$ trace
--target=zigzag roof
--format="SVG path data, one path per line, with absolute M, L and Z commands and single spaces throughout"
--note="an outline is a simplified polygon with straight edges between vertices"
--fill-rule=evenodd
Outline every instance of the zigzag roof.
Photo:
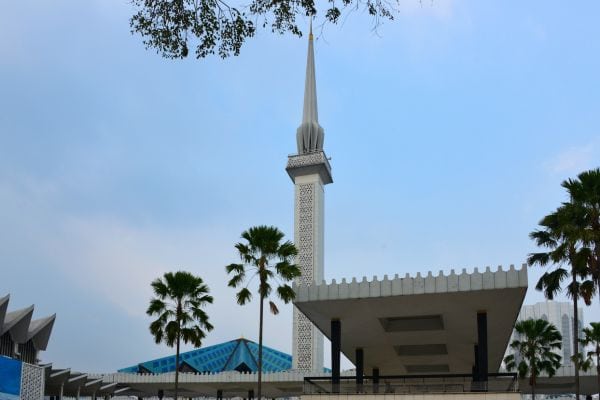
M 21 344 L 31 340 L 37 350 L 45 350 L 47 346 L 52 330 L 56 314 L 43 318 L 32 321 L 34 309 L 34 305 L 8 313 L 8 307 L 10 294 L 0 298 L 0 336 L 8 332 L 12 340 L 16 343 Z
M 241 338 L 219 344 L 186 352 L 180 354 L 180 370 L 190 372 L 207 372 L 214 373 L 226 371 L 253 372 L 258 371 L 258 344 L 249 340 Z M 292 356 L 263 345 L 263 372 L 278 372 L 292 369 Z M 139 363 L 135 366 L 121 369 L 118 372 L 143 373 L 162 373 L 175 371 L 175 355 Z
M 39 350 L 46 350 L 50 337 L 55 319 L 56 319 L 56 313 L 48 317 L 38 319 L 31 322 L 29 327 L 28 338 L 32 340 L 36 349 Z
M 9 299 L 9 295 L 4 296 L 6 297 L 0 298 L 0 336 L 2 333 L 3 321 L 4 321 L 6 314 L 8 306 Z
M 34 307 L 32 306 L 11 312 L 7 312 L 3 321 L 2 334 L 9 332 L 13 340 L 17 343 L 23 343 L 27 341 L 27 335 L 33 312 Z

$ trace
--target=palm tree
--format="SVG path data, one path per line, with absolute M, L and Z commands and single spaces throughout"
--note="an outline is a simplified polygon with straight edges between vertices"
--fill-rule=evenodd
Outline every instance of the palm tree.
M 571 213 L 577 216 L 577 220 L 582 248 L 581 252 L 587 260 L 587 272 L 595 285 L 596 291 L 600 286 L 600 168 L 580 173 L 576 179 L 568 179 L 561 184 L 568 191 L 571 201 L 562 205 L 571 209 Z M 587 295 L 593 295 L 593 292 Z
M 213 327 L 209 322 L 208 316 L 203 309 L 206 305 L 213 302 L 213 298 L 209 294 L 209 289 L 202 279 L 188 272 L 178 271 L 174 273 L 170 272 L 165 273 L 162 278 L 158 278 L 151 283 L 155 297 L 151 299 L 147 312 L 149 316 L 158 316 L 158 318 L 150 324 L 150 330 L 157 344 L 164 342 L 170 347 L 176 346 L 175 392 L 174 399 L 178 400 L 179 366 L 180 346 L 181 342 L 190 343 L 196 347 L 200 347 L 202 340 Z
M 561 366 L 561 356 L 553 351 L 560 350 L 562 346 L 562 336 L 555 326 L 547 321 L 542 319 L 528 319 L 517 322 L 515 330 L 519 336 L 511 342 L 510 348 L 516 352 L 509 355 L 504 358 L 507 370 L 512 371 L 517 370 L 520 378 L 525 378 L 529 376 L 529 383 L 532 389 L 532 395 L 535 400 L 535 389 L 537 377 L 542 373 L 546 373 L 550 377 L 554 376 L 556 370 Z M 515 353 L 519 355 L 520 361 L 515 357 Z
M 262 367 L 263 317 L 264 301 L 270 297 L 272 290 L 271 282 L 276 279 L 278 285 L 276 289 L 277 296 L 286 304 L 295 299 L 295 294 L 291 286 L 287 283 L 300 276 L 300 268 L 291 261 L 297 254 L 297 248 L 289 241 L 281 242 L 284 237 L 283 233 L 273 226 L 257 226 L 244 231 L 240 237 L 247 242 L 235 244 L 241 260 L 240 264 L 231 264 L 225 267 L 228 274 L 233 274 L 227 285 L 233 288 L 242 287 L 236 294 L 238 304 L 243 305 L 251 300 L 252 294 L 248 287 L 254 277 L 258 276 L 258 292 L 260 300 L 259 329 L 258 380 L 257 399 L 261 400 Z M 278 309 L 275 303 L 269 300 L 270 309 L 273 314 L 278 314 Z
M 597 379 L 598 391 L 600 395 L 600 322 L 591 322 L 589 328 L 584 328 L 583 333 L 584 337 L 580 339 L 580 343 L 584 346 L 592 346 L 593 350 L 588 351 L 586 363 L 586 367 L 590 368 L 593 364 L 593 358 L 595 358 L 596 369 L 597 373 Z
M 544 266 L 551 265 L 554 269 L 543 274 L 536 285 L 536 289 L 544 292 L 546 298 L 552 300 L 562 289 L 563 281 L 570 278 L 570 283 L 566 285 L 567 295 L 572 299 L 574 308 L 573 343 L 574 355 L 578 355 L 578 328 L 579 324 L 578 309 L 578 300 L 581 296 L 588 305 L 595 290 L 595 283 L 591 280 L 584 280 L 589 274 L 587 267 L 588 251 L 583 245 L 581 238 L 582 215 L 579 208 L 564 204 L 554 212 L 543 218 L 539 223 L 542 229 L 532 232 L 530 236 L 538 246 L 546 248 L 547 252 L 531 253 L 528 257 L 528 264 Z M 576 356 L 572 358 L 575 366 L 575 380 L 576 398 L 579 398 L 580 389 L 579 380 L 579 360 Z

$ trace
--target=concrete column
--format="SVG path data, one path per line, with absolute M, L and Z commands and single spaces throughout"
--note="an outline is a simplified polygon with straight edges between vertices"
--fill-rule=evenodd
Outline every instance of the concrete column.
M 363 390 L 364 363 L 364 352 L 362 348 L 358 348 L 355 350 L 356 368 L 356 387 L 357 393 L 361 393 Z
M 76 396 L 76 400 L 80 400 L 80 392 L 81 386 L 79 386 L 77 387 Z
M 331 342 L 332 376 L 332 393 L 339 393 L 340 379 L 341 357 L 341 322 L 338 320 L 331 320 Z
M 478 345 L 474 345 L 474 364 L 472 368 L 472 380 L 475 382 L 479 380 L 479 360 L 478 349 Z
M 380 373 L 379 368 L 373 368 L 372 372 L 373 386 L 373 393 L 379 393 L 379 377 Z
M 479 381 L 484 382 L 488 382 L 488 346 L 487 323 L 487 314 L 484 310 L 477 313 L 478 348 L 477 346 L 478 358 L 478 364 L 477 362 Z
M 64 387 L 64 383 L 61 383 L 59 390 L 58 400 L 62 400 L 63 399 Z

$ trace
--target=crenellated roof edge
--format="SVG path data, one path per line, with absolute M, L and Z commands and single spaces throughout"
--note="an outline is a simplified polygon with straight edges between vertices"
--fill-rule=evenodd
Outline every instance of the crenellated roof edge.
M 527 288 L 528 284 L 527 266 L 523 264 L 520 270 L 511 265 L 506 271 L 501 265 L 493 272 L 489 266 L 481 273 L 476 267 L 471 274 L 464 269 L 458 274 L 452 269 L 448 275 L 441 271 L 435 277 L 430 270 L 425 277 L 418 273 L 413 278 L 407 273 L 403 278 L 397 274 L 391 279 L 386 275 L 380 280 L 375 275 L 370 282 L 365 275 L 360 282 L 355 277 L 349 282 L 344 279 L 339 283 L 334 279 L 329 283 L 323 281 L 319 284 L 314 283 L 309 285 L 297 284 L 293 286 L 296 293 L 295 303 L 322 300 L 337 300 L 357 298 L 367 298 L 393 296 L 427 294 L 513 288 Z

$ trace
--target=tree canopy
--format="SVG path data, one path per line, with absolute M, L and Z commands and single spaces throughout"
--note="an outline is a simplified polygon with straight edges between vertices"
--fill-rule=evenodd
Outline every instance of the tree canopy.
M 532 232 L 530 236 L 538 245 L 547 251 L 531 253 L 528 258 L 529 265 L 552 266 L 551 270 L 544 273 L 536 284 L 536 289 L 544 292 L 546 298 L 552 300 L 557 293 L 561 291 L 565 282 L 570 278 L 570 283 L 566 285 L 567 293 L 573 300 L 573 340 L 576 396 L 579 397 L 580 387 L 579 371 L 582 360 L 579 355 L 578 326 L 578 299 L 582 298 L 588 306 L 591 302 L 592 298 L 598 291 L 600 283 L 600 168 L 580 173 L 577 178 L 564 181 L 561 185 L 568 191 L 569 201 L 563 203 L 553 212 L 544 217 L 539 223 L 541 228 Z
M 313 0 L 252 0 L 247 5 L 238 5 L 225 0 L 132 0 L 135 11 L 130 20 L 131 32 L 140 34 L 147 48 L 155 50 L 165 58 L 177 59 L 186 58 L 193 51 L 197 59 L 216 54 L 223 58 L 239 54 L 244 42 L 255 35 L 257 27 L 268 28 L 274 33 L 302 36 L 302 31 L 298 25 L 298 17 L 323 15 L 324 22 L 337 23 L 345 11 L 363 10 L 373 17 L 375 28 L 384 20 L 393 20 L 397 0 L 329 0 L 321 6 Z
M 196 347 L 200 347 L 207 332 L 213 329 L 208 316 L 204 310 L 205 306 L 213 303 L 213 297 L 209 295 L 209 288 L 200 277 L 185 271 L 166 272 L 162 278 L 155 279 L 151 284 L 154 294 L 146 311 L 149 316 L 159 317 L 150 324 L 150 331 L 154 338 L 156 343 L 164 342 L 170 347 L 176 346 L 175 383 L 174 399 L 178 400 L 179 371 L 180 363 L 180 349 L 181 341 L 192 344 Z
M 247 288 L 254 278 L 258 276 L 258 293 L 260 298 L 259 321 L 258 381 L 257 399 L 261 399 L 262 393 L 262 379 L 263 317 L 264 301 L 268 299 L 272 291 L 272 284 L 277 285 L 276 289 L 277 297 L 287 304 L 295 298 L 295 293 L 288 283 L 301 275 L 301 269 L 292 262 L 297 253 L 295 245 L 289 241 L 283 241 L 284 235 L 279 229 L 273 226 L 256 226 L 244 231 L 241 236 L 245 243 L 241 242 L 235 245 L 242 263 L 238 264 L 234 263 L 226 266 L 226 272 L 232 276 L 228 283 L 229 287 L 235 288 L 242 287 L 236 295 L 238 304 L 243 305 L 248 303 L 252 297 L 252 292 Z M 270 309 L 273 314 L 278 314 L 279 310 L 273 301 L 269 301 Z
M 554 351 L 562 348 L 562 337 L 560 333 L 554 325 L 542 319 L 529 319 L 516 322 L 515 329 L 518 337 L 512 341 L 509 347 L 515 353 L 507 355 L 504 360 L 508 371 L 517 370 L 520 378 L 529 377 L 529 383 L 532 389 L 533 398 L 535 399 L 535 387 L 537 383 L 537 378 L 542 373 L 546 373 L 549 377 L 553 377 L 556 371 L 561 366 L 561 356 Z

